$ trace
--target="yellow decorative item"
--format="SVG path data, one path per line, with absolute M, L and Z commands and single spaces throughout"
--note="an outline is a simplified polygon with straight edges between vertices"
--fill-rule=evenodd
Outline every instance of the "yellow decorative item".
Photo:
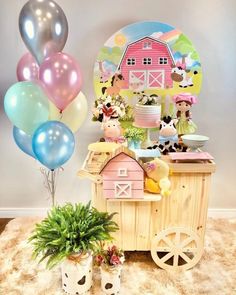
M 161 189 L 161 195 L 165 196 L 163 197 L 167 196 L 168 197 L 171 193 L 170 189 L 171 185 L 170 180 L 169 181 L 168 177 L 164 177 L 166 178 L 162 178 L 159 182 L 159 185 Z
M 145 179 L 145 190 L 151 193 L 155 193 L 156 194 L 160 193 L 160 189 L 159 184 L 152 179 L 147 177 Z
M 118 147 L 119 149 L 120 145 L 116 143 L 112 142 L 97 142 L 95 143 L 89 144 L 88 149 L 88 150 L 93 152 L 97 152 L 100 153 L 98 152 L 104 153 L 109 152 L 107 153 L 114 152 Z
M 169 178 L 168 180 L 169 172 L 169 167 L 167 163 L 163 161 L 158 158 L 155 158 L 155 159 L 149 162 L 144 165 L 147 176 L 145 180 L 145 190 L 152 193 L 161 193 L 161 195 L 165 196 L 169 196 L 171 192 L 170 190 L 171 184 Z
M 87 115 L 88 109 L 87 102 L 86 98 L 82 92 L 80 92 L 76 98 L 64 109 L 62 113 L 60 111 L 51 101 L 50 104 L 50 109 L 49 120 L 54 120 L 59 121 L 63 123 L 69 127 L 73 133 L 75 133 L 83 123 L 85 120 Z

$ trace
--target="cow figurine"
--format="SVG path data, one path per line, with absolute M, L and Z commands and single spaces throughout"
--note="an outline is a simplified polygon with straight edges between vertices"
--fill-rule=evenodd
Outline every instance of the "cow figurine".
M 172 65 L 171 68 L 172 66 L 171 76 L 172 80 L 179 83 L 179 87 L 184 88 L 193 86 L 193 76 L 197 74 L 199 72 L 195 71 L 193 72 L 191 76 L 187 76 L 190 71 L 189 69 L 186 69 L 186 63 L 183 63 L 177 62 L 176 65 Z
M 116 119 L 106 119 L 108 120 L 104 120 L 101 127 L 104 132 L 104 138 L 99 141 L 103 141 L 108 142 L 123 143 L 125 140 L 123 135 L 122 137 L 122 129 L 120 125 L 120 122 Z
M 178 136 L 175 124 L 175 121 L 169 116 L 164 116 L 162 120 L 161 121 L 159 129 L 159 138 L 158 143 L 151 147 L 148 147 L 148 149 L 154 149 L 159 148 L 162 154 L 166 155 L 170 152 L 176 152 L 178 148 L 179 149 L 180 149 L 180 145 L 178 143 Z

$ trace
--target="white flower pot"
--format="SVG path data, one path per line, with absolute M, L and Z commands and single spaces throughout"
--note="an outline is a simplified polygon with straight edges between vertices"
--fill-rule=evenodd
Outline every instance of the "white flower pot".
M 113 294 L 115 295 L 119 293 L 120 291 L 121 266 L 117 266 L 113 267 L 109 267 L 107 268 L 103 267 L 99 268 L 101 269 L 101 287 L 104 293 L 107 294 Z
M 92 257 L 91 253 L 86 253 L 88 254 L 83 255 L 81 259 L 77 262 L 74 260 L 69 259 L 65 259 L 61 265 L 62 281 L 62 287 L 64 291 L 72 295 L 83 294 L 89 290 L 91 288 L 92 284 Z M 71 258 L 75 258 L 79 256 L 78 255 L 76 255 Z

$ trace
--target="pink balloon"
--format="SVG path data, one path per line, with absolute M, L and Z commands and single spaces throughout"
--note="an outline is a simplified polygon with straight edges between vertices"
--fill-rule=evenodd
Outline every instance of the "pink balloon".
M 18 63 L 16 72 L 18 81 L 29 81 L 38 80 L 39 76 L 39 67 L 35 59 L 30 53 L 25 53 L 21 58 Z
M 78 64 L 76 60 L 72 57 L 64 53 L 60 52 L 50 56 L 41 64 L 39 74 L 39 78 L 43 83 L 49 95 L 49 99 L 54 103 L 59 110 L 63 111 L 70 102 L 77 96 L 80 91 L 82 82 L 81 76 L 81 72 Z

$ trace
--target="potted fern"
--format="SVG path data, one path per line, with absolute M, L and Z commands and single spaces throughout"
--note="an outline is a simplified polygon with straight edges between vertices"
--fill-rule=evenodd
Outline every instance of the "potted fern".
M 132 149 L 136 149 L 140 148 L 141 142 L 142 141 L 143 141 L 145 136 L 144 134 L 144 130 L 139 128 L 134 127 L 130 127 L 126 129 L 124 133 L 124 137 L 127 139 L 128 147 Z
M 57 206 L 53 207 L 46 218 L 41 223 L 37 224 L 32 235 L 29 240 L 34 246 L 33 255 L 34 258 L 40 258 L 40 262 L 47 258 L 46 267 L 50 269 L 61 262 L 62 284 L 63 290 L 70 294 L 82 294 L 88 291 L 92 285 L 92 254 L 95 250 L 99 241 L 108 241 L 112 240 L 111 233 L 116 231 L 118 228 L 117 224 L 112 220 L 114 213 L 110 214 L 106 212 L 100 212 L 96 209 L 91 207 L 89 202 L 87 205 L 79 204 L 72 205 L 70 202 L 63 206 Z

